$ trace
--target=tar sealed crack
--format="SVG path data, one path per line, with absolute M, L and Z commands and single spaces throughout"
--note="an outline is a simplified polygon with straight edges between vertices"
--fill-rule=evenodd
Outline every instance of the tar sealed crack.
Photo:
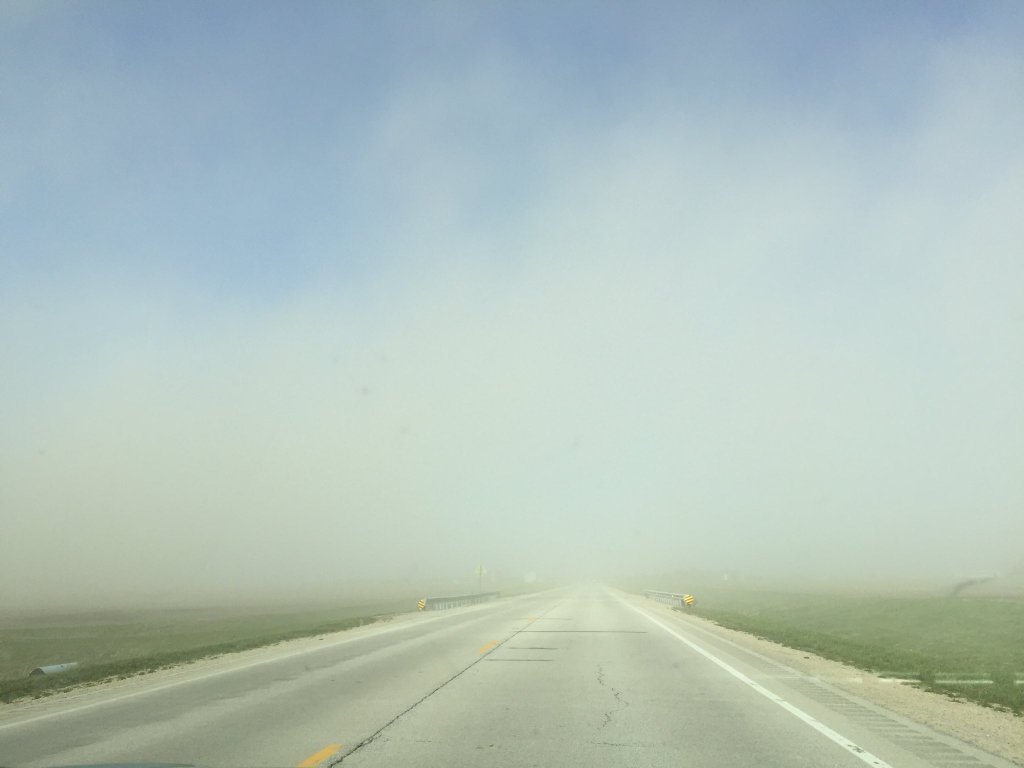
M 629 707 L 629 702 L 623 698 L 621 691 L 606 683 L 604 671 L 602 666 L 598 664 L 597 671 L 597 681 L 599 685 L 608 689 L 619 706 L 613 708 L 603 713 L 603 721 L 600 727 L 601 730 L 611 724 L 614 714 L 624 710 Z

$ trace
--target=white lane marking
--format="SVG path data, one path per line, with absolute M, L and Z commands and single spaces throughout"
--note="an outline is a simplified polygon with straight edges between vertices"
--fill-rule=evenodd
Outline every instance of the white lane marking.
M 871 753 L 858 746 L 847 738 L 763 686 L 711 653 L 674 630 L 636 606 L 623 602 L 623 605 L 635 611 L 707 659 L 819 732 L 830 740 L 868 764 L 880 768 L 892 768 L 892 766 Z
M 174 681 L 150 688 L 100 700 L 65 709 L 61 709 L 24 719 L 6 723 L 0 723 L 0 730 L 26 725 L 43 720 L 77 713 L 89 709 L 102 706 L 204 680 L 253 668 L 259 666 L 286 660 L 295 657 L 332 648 L 359 640 L 413 628 L 426 624 L 476 611 L 462 611 L 458 613 L 449 613 L 399 624 L 386 625 L 374 631 L 350 637 L 343 638 L 335 642 L 316 646 L 287 654 L 215 671 L 202 675 Z M 521 596 L 511 596 L 510 601 L 534 596 L 533 593 Z M 480 607 L 495 607 L 492 603 Z M 511 607 L 508 603 L 501 607 Z

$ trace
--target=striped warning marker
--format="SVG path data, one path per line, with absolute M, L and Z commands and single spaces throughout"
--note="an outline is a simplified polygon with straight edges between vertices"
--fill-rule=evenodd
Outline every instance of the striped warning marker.
M 693 604 L 695 600 L 693 596 L 689 594 L 684 594 L 683 599 L 686 605 L 689 606 Z
M 418 610 L 423 611 L 421 610 L 425 610 L 426 602 L 425 598 L 418 600 Z

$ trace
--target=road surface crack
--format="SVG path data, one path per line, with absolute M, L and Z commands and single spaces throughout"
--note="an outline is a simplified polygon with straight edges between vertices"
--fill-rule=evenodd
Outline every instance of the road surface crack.
M 523 631 L 517 630 L 459 671 L 447 679 L 409 706 L 400 712 L 348 751 L 326 764 L 325 768 L 334 768 L 339 765 L 350 756 L 378 739 L 385 730 L 405 715 L 460 677 Z M 559 605 L 557 604 L 543 613 L 549 612 Z
M 608 689 L 619 706 L 616 707 L 603 713 L 603 721 L 599 729 L 603 729 L 608 726 L 612 722 L 614 714 L 622 711 L 629 707 L 629 702 L 624 699 L 621 692 L 614 687 L 607 684 L 605 680 L 605 675 L 602 664 L 597 666 L 597 681 L 599 685 Z

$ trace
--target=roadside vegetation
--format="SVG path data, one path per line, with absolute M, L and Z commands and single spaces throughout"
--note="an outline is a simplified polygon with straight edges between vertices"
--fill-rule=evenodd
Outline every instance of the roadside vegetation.
M 909 596 L 848 594 L 809 594 L 717 588 L 687 589 L 698 596 L 697 604 L 685 611 L 709 619 L 716 623 L 882 675 L 912 680 L 929 690 L 1024 714 L 1024 598 Z
M 134 612 L 108 612 L 104 614 L 5 618 L 0 624 L 0 702 L 42 695 L 88 683 L 123 678 L 198 659 L 260 647 L 294 639 L 345 630 L 381 620 L 397 612 L 414 609 L 415 599 L 395 602 L 330 609 L 294 611 L 222 610 L 211 609 Z M 57 675 L 28 676 L 36 666 L 78 661 L 79 667 Z

